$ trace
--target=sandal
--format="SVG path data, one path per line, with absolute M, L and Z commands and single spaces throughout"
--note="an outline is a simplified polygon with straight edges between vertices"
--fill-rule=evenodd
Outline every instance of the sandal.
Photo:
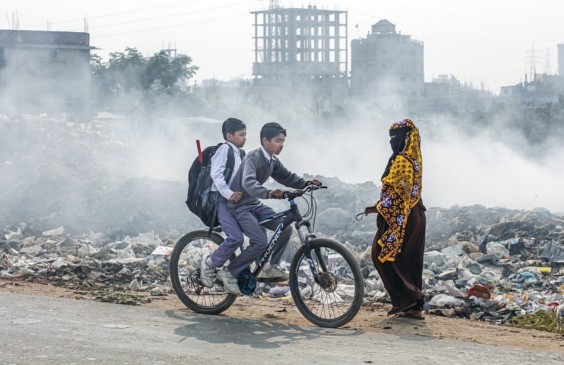
M 389 316 L 403 312 L 405 312 L 410 309 L 418 305 L 416 304 L 418 303 L 411 303 L 411 304 L 400 307 L 394 307 L 386 314 Z
M 424 320 L 425 318 L 423 311 L 412 310 L 408 310 L 400 313 L 398 313 L 398 317 L 409 318 L 411 319 Z

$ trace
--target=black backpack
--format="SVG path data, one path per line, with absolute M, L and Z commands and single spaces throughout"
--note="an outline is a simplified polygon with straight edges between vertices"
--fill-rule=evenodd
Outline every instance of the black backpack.
M 219 225 L 216 214 L 216 206 L 215 202 L 211 201 L 210 196 L 211 189 L 213 185 L 213 180 L 210 175 L 211 165 L 211 159 L 217 150 L 223 143 L 205 148 L 202 152 L 202 164 L 200 161 L 200 156 L 196 157 L 191 166 L 188 173 L 188 191 L 186 203 L 190 211 L 198 216 L 206 226 L 213 228 Z M 226 183 L 230 180 L 232 175 L 235 162 L 233 149 L 229 147 L 226 167 L 224 173 Z M 244 151 L 240 149 L 241 159 L 244 157 Z

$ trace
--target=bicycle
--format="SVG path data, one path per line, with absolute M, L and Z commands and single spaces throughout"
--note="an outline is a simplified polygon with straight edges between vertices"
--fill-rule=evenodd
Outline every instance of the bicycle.
M 256 278 L 268 260 L 280 234 L 284 229 L 292 224 L 297 232 L 301 245 L 294 255 L 290 265 L 288 285 L 293 299 L 300 313 L 309 321 L 317 326 L 336 328 L 344 325 L 354 318 L 361 306 L 364 294 L 364 285 L 360 266 L 349 250 L 343 244 L 328 238 L 317 238 L 313 232 L 317 210 L 317 204 L 312 191 L 327 187 L 310 185 L 302 189 L 284 191 L 284 197 L 290 204 L 289 209 L 276 213 L 260 222 L 262 223 L 282 217 L 282 221 L 275 230 L 264 252 L 254 264 L 239 277 L 239 285 L 243 294 L 248 295 L 252 294 L 256 288 Z M 199 230 L 184 235 L 176 244 L 170 258 L 170 274 L 173 288 L 181 301 L 191 310 L 201 314 L 218 314 L 226 310 L 233 304 L 237 296 L 225 291 L 220 280 L 216 280 L 212 288 L 205 288 L 200 281 L 200 261 L 203 255 L 220 245 L 225 239 L 215 231 Z M 309 202 L 305 198 L 308 208 L 307 212 L 303 218 L 294 199 L 307 194 L 310 198 Z

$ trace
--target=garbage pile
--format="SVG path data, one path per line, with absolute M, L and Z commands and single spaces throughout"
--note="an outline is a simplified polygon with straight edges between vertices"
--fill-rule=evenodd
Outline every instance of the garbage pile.
M 127 236 L 111 239 L 101 234 L 93 234 L 74 236 L 65 234 L 64 227 L 42 232 L 40 236 L 28 235 L 25 223 L 5 228 L 3 232 L 4 239 L 0 240 L 0 279 L 20 279 L 78 290 L 91 289 L 102 289 L 110 287 L 135 290 L 149 290 L 155 292 L 168 292 L 168 265 L 167 256 L 175 242 L 160 237 L 150 231 L 133 237 Z
M 429 313 L 444 316 L 478 319 L 498 324 L 509 322 L 515 324 L 523 321 L 511 322 L 516 317 L 542 312 L 556 316 L 556 312 L 564 314 L 564 219 L 542 209 L 531 211 L 516 211 L 478 206 L 445 209 L 431 208 L 427 211 L 426 251 L 424 258 L 424 291 L 426 298 L 426 309 Z M 376 271 L 365 269 L 368 297 L 376 301 L 386 301 L 388 298 Z M 370 260 L 370 249 L 360 253 L 361 262 Z M 553 325 L 553 331 L 564 334 L 561 326 Z
M 458 208 L 449 209 L 428 209 L 428 225 L 431 236 L 434 226 L 450 220 L 455 222 L 463 211 L 484 210 L 492 217 L 498 214 L 499 224 L 492 220 L 487 225 L 467 226 L 468 230 L 456 233 L 441 241 L 434 241 L 428 237 L 424 266 L 424 289 L 428 314 L 482 320 L 498 324 L 507 323 L 563 333 L 558 315 L 564 314 L 564 248 L 562 244 L 564 219 L 541 210 L 531 212 L 498 210 L 476 207 Z M 77 235 L 68 234 L 62 226 L 35 235 L 24 222 L 4 228 L 0 242 L 0 279 L 21 279 L 79 290 L 112 289 L 149 292 L 152 296 L 173 294 L 168 276 L 168 256 L 179 237 L 169 236 L 163 238 L 151 231 L 134 236 L 113 234 L 92 233 Z M 347 241 L 346 245 L 356 256 L 360 263 L 365 280 L 365 301 L 387 303 L 389 298 L 370 258 L 370 248 Z M 277 297 L 288 295 L 288 287 L 277 285 L 260 287 L 256 294 Z M 295 237 L 285 255 L 288 262 L 298 244 Z M 552 324 L 546 325 L 546 315 L 555 317 Z

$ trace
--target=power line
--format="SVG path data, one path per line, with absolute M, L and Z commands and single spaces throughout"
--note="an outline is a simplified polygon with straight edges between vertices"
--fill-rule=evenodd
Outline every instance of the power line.
M 129 14 L 133 13 L 142 12 L 148 10 L 152 10 L 160 8 L 168 7 L 186 3 L 190 2 L 201 1 L 199 0 L 191 1 L 183 1 L 170 4 L 166 4 L 158 6 L 151 7 L 132 10 L 121 12 L 104 14 L 96 16 L 90 17 L 88 19 L 95 19 L 114 16 L 117 15 Z M 61 24 L 79 21 L 84 18 L 76 19 L 70 19 L 56 22 L 50 24 Z M 29 27 L 38 27 L 43 25 L 33 25 Z
M 128 24 L 138 23 L 141 22 L 154 20 L 158 19 L 175 17 L 204 12 L 222 9 L 256 2 L 254 1 L 246 1 L 242 2 L 228 5 L 212 7 L 212 8 L 201 9 L 169 15 L 140 19 L 124 22 L 103 25 L 94 27 L 96 29 L 105 28 L 114 26 L 118 26 Z
M 157 30 L 170 28 L 181 27 L 196 24 L 216 21 L 238 17 L 245 15 L 248 15 L 248 11 L 244 13 L 242 13 L 229 16 L 198 21 L 190 22 L 186 22 L 177 24 L 158 27 L 148 28 L 137 30 L 117 33 L 113 33 L 100 35 L 94 35 L 93 38 L 100 38 L 130 34 Z

